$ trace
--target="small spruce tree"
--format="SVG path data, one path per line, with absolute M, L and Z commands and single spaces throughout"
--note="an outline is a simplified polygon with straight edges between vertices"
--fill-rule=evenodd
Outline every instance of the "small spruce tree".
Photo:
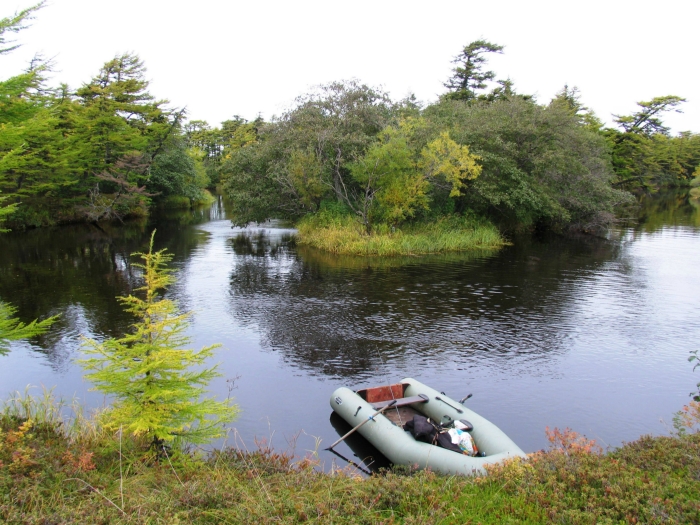
M 145 285 L 135 290 L 144 294 L 144 299 L 131 295 L 119 298 L 125 309 L 137 317 L 133 332 L 117 339 L 112 338 L 102 342 L 86 339 L 84 346 L 86 354 L 96 356 L 81 361 L 89 379 L 96 385 L 95 389 L 114 397 L 113 405 L 104 413 L 104 424 L 111 429 L 121 428 L 133 435 L 146 437 L 157 454 L 162 454 L 164 447 L 179 449 L 186 443 L 197 444 L 205 443 L 222 435 L 224 424 L 235 419 L 239 408 L 228 400 L 222 402 L 203 396 L 210 380 L 218 375 L 216 367 L 207 368 L 203 366 L 218 345 L 207 346 L 198 351 L 181 348 L 192 341 L 185 333 L 192 313 L 179 314 L 176 302 L 160 297 L 160 291 L 175 281 L 166 265 L 173 258 L 163 250 L 153 252 L 154 231 L 151 237 L 148 253 L 135 253 L 144 263 L 134 265 L 142 269 Z

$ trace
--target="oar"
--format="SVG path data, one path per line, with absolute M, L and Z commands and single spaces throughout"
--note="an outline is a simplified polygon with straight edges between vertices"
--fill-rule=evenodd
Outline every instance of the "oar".
M 393 400 L 393 401 L 384 407 L 377 411 L 366 419 L 361 422 L 357 425 L 335 442 L 329 447 L 324 450 L 330 450 L 334 448 L 338 444 L 344 440 L 352 434 L 366 423 L 371 420 L 376 416 L 380 414 L 397 403 L 397 400 Z
M 471 398 L 473 394 L 471 393 L 469 394 L 463 398 L 459 400 L 459 402 L 460 404 L 464 404 L 464 402 Z
M 435 399 L 444 403 L 456 410 L 456 411 L 461 414 L 464 411 L 459 408 L 452 405 L 440 397 L 436 395 Z
M 361 471 L 367 475 L 371 475 L 370 471 L 364 468 L 352 460 L 349 459 L 344 456 L 336 451 L 331 449 L 327 449 L 340 458 Z

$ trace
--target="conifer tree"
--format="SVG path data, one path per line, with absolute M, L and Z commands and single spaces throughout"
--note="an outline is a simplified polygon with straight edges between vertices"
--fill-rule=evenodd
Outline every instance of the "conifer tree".
M 17 33 L 26 28 L 25 23 L 33 18 L 34 13 L 45 6 L 46 1 L 43 0 L 35 5 L 15 13 L 13 16 L 0 19 L 0 55 L 6 54 L 17 49 L 21 45 L 12 45 L 12 40 L 8 39 L 8 33 Z
M 207 346 L 198 351 L 181 348 L 192 341 L 185 333 L 192 313 L 180 314 L 176 302 L 161 297 L 160 292 L 175 280 L 166 266 L 172 257 L 163 250 L 153 252 L 154 230 L 147 253 L 136 253 L 144 263 L 135 265 L 143 270 L 144 286 L 135 290 L 143 293 L 143 298 L 132 295 L 119 298 L 125 309 L 137 318 L 132 333 L 102 342 L 86 339 L 85 346 L 86 353 L 95 357 L 81 361 L 96 389 L 114 398 L 112 406 L 105 414 L 105 423 L 108 428 L 121 428 L 136 436 L 145 436 L 157 454 L 162 454 L 164 447 L 173 447 L 177 450 L 186 443 L 201 444 L 221 436 L 224 424 L 235 419 L 239 409 L 228 400 L 222 402 L 203 397 L 208 383 L 217 376 L 216 367 L 207 368 L 203 366 L 218 345 Z
M 0 301 L 0 356 L 5 355 L 9 350 L 9 342 L 28 338 L 43 334 L 48 328 L 58 318 L 56 316 L 40 321 L 35 320 L 26 325 L 17 318 L 12 317 L 16 313 L 16 308 L 4 302 Z
M 454 58 L 453 63 L 458 64 L 453 70 L 453 76 L 443 85 L 451 91 L 446 95 L 446 99 L 472 101 L 477 98 L 479 90 L 486 88 L 486 82 L 491 81 L 495 78 L 495 72 L 482 70 L 487 60 L 486 53 L 502 53 L 504 47 L 481 39 L 466 45 L 461 53 Z M 509 89 L 513 86 L 502 85 L 502 89 Z

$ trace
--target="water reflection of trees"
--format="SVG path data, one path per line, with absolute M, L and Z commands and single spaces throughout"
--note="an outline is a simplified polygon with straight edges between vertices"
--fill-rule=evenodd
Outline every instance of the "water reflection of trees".
M 615 244 L 597 239 L 544 241 L 533 239 L 523 240 L 497 254 L 456 254 L 423 258 L 391 259 L 343 259 L 298 249 L 291 242 L 278 239 L 268 246 L 269 237 L 259 231 L 256 235 L 240 236 L 232 242 L 239 258 L 230 279 L 232 309 L 238 320 L 259 326 L 264 346 L 281 353 L 293 365 L 321 375 L 361 378 L 390 362 L 392 368 L 414 369 L 426 361 L 434 369 L 441 363 L 467 368 L 478 359 L 480 365 L 515 366 L 515 361 L 525 357 L 531 366 L 535 359 L 557 353 L 567 335 L 565 326 L 576 283 L 614 256 Z
M 635 230 L 647 233 L 652 233 L 664 227 L 675 226 L 688 226 L 700 228 L 700 207 L 689 196 L 688 189 L 676 189 L 674 190 L 667 190 L 659 194 L 648 194 L 640 195 L 638 199 L 639 207 L 636 214 L 637 218 L 636 222 L 633 226 Z
M 57 314 L 62 315 L 49 332 L 35 341 L 53 366 L 59 367 L 72 356 L 80 343 L 79 336 L 83 334 L 99 337 L 120 336 L 128 330 L 133 320 L 122 308 L 116 297 L 128 294 L 139 284 L 139 272 L 133 267 L 131 253 L 146 249 L 152 228 L 157 227 L 156 248 L 168 248 L 175 256 L 175 264 L 187 257 L 194 247 L 204 239 L 203 234 L 192 229 L 182 230 L 179 222 L 163 222 L 156 224 L 140 221 L 119 225 L 75 225 L 58 228 L 42 229 L 4 235 L 0 239 L 0 300 L 13 304 L 18 310 L 18 316 L 25 321 Z

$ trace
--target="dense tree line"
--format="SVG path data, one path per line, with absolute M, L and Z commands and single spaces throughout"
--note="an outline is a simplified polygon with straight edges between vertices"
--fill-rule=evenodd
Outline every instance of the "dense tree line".
M 185 110 L 176 110 L 149 94 L 144 65 L 135 54 L 122 54 L 105 63 L 94 77 L 77 89 L 48 86 L 51 65 L 37 57 L 26 70 L 0 82 L 0 221 L 13 228 L 73 221 L 93 221 L 145 214 L 152 204 L 189 205 L 205 198 L 205 188 L 223 187 L 232 202 L 235 223 L 244 224 L 274 217 L 296 219 L 323 209 L 355 216 L 368 233 L 380 225 L 394 228 L 409 222 L 424 221 L 451 214 L 471 214 L 487 217 L 506 228 L 598 229 L 610 223 L 616 206 L 629 200 L 629 191 L 691 185 L 700 164 L 700 135 L 688 131 L 673 137 L 661 119 L 666 111 L 681 111 L 682 97 L 664 96 L 639 103 L 639 112 L 615 116 L 616 127 L 607 127 L 581 103 L 579 90 L 566 86 L 547 104 L 538 103 L 532 95 L 518 93 L 511 79 L 499 79 L 487 67 L 489 54 L 503 53 L 503 47 L 482 39 L 466 45 L 455 58 L 452 75 L 444 84 L 448 91 L 435 102 L 423 108 L 412 96 L 395 102 L 387 93 L 356 81 L 331 83 L 299 97 L 293 107 L 270 122 L 235 117 L 214 128 L 202 120 L 185 121 Z M 0 21 L 0 56 L 17 48 L 8 37 L 24 28 L 43 2 Z
M 672 137 L 660 118 L 664 112 L 672 111 L 681 112 L 679 106 L 686 100 L 677 96 L 664 96 L 637 103 L 640 110 L 631 115 L 615 116 L 615 123 L 622 129 L 606 129 L 602 131 L 609 143 L 612 155 L 613 164 L 618 180 L 617 185 L 632 188 L 652 188 L 660 186 L 687 186 L 693 177 L 700 174 L 700 135 L 686 131 Z
M 331 83 L 298 98 L 294 107 L 270 123 L 257 122 L 249 141 L 229 145 L 225 155 L 218 155 L 218 174 L 234 205 L 234 222 L 241 224 L 276 217 L 296 219 L 324 208 L 344 211 L 356 217 L 369 232 L 379 223 L 395 227 L 408 221 L 426 220 L 453 213 L 471 213 L 488 217 L 508 229 L 540 227 L 594 231 L 612 222 L 616 206 L 631 201 L 629 190 L 670 185 L 687 185 L 700 162 L 700 136 L 689 132 L 672 137 L 660 118 L 664 111 L 675 110 L 684 99 L 670 95 L 639 103 L 639 113 L 614 118 L 620 129 L 604 128 L 601 121 L 580 102 L 579 90 L 565 86 L 549 104 L 539 104 L 532 95 L 517 93 L 512 80 L 497 80 L 494 72 L 485 70 L 489 53 L 502 53 L 503 47 L 480 39 L 466 46 L 455 59 L 454 75 L 444 84 L 449 90 L 438 101 L 423 108 L 412 99 L 393 101 L 386 93 L 355 81 Z
M 148 91 L 144 65 L 135 54 L 123 54 L 109 60 L 89 82 L 74 90 L 65 85 L 50 87 L 47 79 L 52 65 L 38 57 L 22 72 L 0 82 L 0 189 L 4 201 L 3 218 L 12 227 L 37 226 L 69 221 L 92 221 L 144 214 L 150 204 L 174 199 L 188 203 L 202 199 L 209 183 L 201 154 L 188 146 L 182 127 L 184 112 L 169 108 L 166 100 L 156 100 Z M 16 45 L 8 45 L 8 35 L 21 31 L 44 2 L 0 21 L 0 55 L 16 49 Z

